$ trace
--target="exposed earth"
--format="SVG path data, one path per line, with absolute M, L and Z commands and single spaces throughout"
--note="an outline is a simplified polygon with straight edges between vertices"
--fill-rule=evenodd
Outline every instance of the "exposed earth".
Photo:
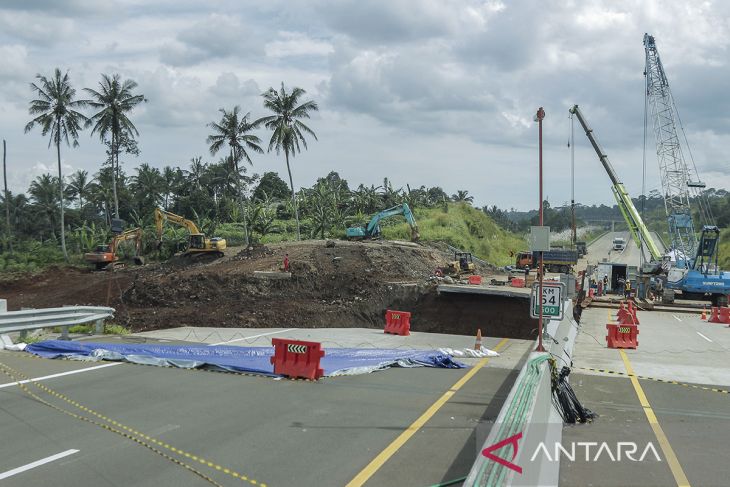
M 436 295 L 434 270 L 452 259 L 454 255 L 430 246 L 388 241 L 358 242 L 335 241 L 333 248 L 320 240 L 227 249 L 225 257 L 207 262 L 177 257 L 168 262 L 107 272 L 70 268 L 52 268 L 38 275 L 0 283 L 1 295 L 8 300 L 9 309 L 71 305 L 97 305 L 112 306 L 117 310 L 115 321 L 135 331 L 185 326 L 258 327 L 382 327 L 384 310 L 391 308 L 413 312 L 412 330 L 472 334 L 476 327 L 505 329 L 503 336 L 512 336 L 510 315 L 525 316 L 520 300 L 492 298 L 491 307 L 471 296 L 444 297 Z M 281 271 L 283 259 L 288 252 L 292 275 L 291 279 L 275 279 L 256 277 L 254 271 Z M 496 273 L 494 269 L 477 263 L 477 273 L 484 275 Z

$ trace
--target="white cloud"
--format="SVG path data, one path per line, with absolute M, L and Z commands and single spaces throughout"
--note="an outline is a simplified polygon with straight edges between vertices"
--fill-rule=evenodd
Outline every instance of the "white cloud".
M 644 32 L 654 33 L 700 170 L 707 181 L 725 181 L 729 167 L 725 149 L 730 141 L 730 105 L 726 84 L 729 77 L 730 5 L 721 1 L 599 0 L 576 2 L 529 0 L 370 0 L 255 0 L 244 5 L 232 0 L 203 4 L 190 0 L 126 1 L 105 12 L 107 6 L 84 0 L 4 3 L 0 10 L 0 129 L 13 151 L 11 174 L 20 191 L 32 177 L 36 160 L 53 168 L 53 155 L 39 134 L 22 135 L 27 118 L 28 84 L 36 73 L 49 74 L 55 66 L 70 70 L 76 89 L 98 83 L 100 73 L 115 73 L 136 80 L 149 101 L 131 114 L 140 131 L 141 158 L 127 160 L 128 173 L 140 161 L 160 166 L 207 154 L 205 125 L 219 116 L 217 109 L 239 105 L 255 117 L 265 114 L 259 94 L 270 86 L 301 86 L 322 110 L 310 123 L 321 139 L 293 161 L 296 184 L 309 184 L 333 168 L 356 183 L 378 183 L 385 175 L 400 184 L 442 185 L 450 192 L 467 188 L 480 203 L 526 208 L 536 206 L 532 194 L 536 131 L 532 118 L 538 106 L 546 108 L 545 138 L 551 200 L 561 201 L 569 187 L 566 172 L 567 108 L 574 103 L 580 104 L 629 189 L 636 193 L 640 187 L 642 155 Z M 580 139 L 579 202 L 612 202 L 606 178 L 597 177 L 595 156 Z M 104 148 L 84 132 L 79 149 L 63 149 L 73 167 L 96 171 Z M 269 155 L 256 157 L 254 171 L 283 170 L 281 158 Z M 650 143 L 648 152 L 650 184 L 659 185 Z M 517 167 L 523 168 L 527 180 L 513 177 Z
M 273 58 L 281 58 L 297 56 L 325 56 L 333 52 L 333 48 L 331 43 L 325 41 L 313 39 L 302 33 L 285 31 L 278 33 L 281 39 L 266 44 L 265 49 L 266 55 Z

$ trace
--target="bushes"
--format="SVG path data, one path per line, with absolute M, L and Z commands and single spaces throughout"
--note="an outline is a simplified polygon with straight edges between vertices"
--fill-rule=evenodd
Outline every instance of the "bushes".
M 14 273 L 12 272 L 30 273 L 37 272 L 48 265 L 64 263 L 63 255 L 55 241 L 50 241 L 46 243 L 42 243 L 35 241 L 28 241 L 16 246 L 14 253 L 5 252 L 0 255 L 0 273 Z
M 415 216 L 421 236 L 421 241 L 426 242 L 442 241 L 460 249 L 471 252 L 476 256 L 496 265 L 506 265 L 512 263 L 513 259 L 510 255 L 510 251 L 516 252 L 524 249 L 528 243 L 522 237 L 507 231 L 502 228 L 483 212 L 464 203 L 449 203 L 445 209 L 439 208 L 415 209 Z M 384 221 L 381 227 L 385 238 L 406 240 L 410 239 L 410 227 L 401 219 L 395 218 Z

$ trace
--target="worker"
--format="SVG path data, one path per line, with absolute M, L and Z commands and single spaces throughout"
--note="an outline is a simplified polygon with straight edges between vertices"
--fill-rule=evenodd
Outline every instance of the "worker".
M 529 265 L 525 265 L 524 271 L 525 273 L 525 286 L 527 286 L 527 282 L 529 277 L 530 271 L 530 269 Z
M 631 283 L 630 279 L 627 278 L 625 281 L 625 298 L 630 298 L 631 294 Z
M 606 294 L 608 289 L 608 278 L 607 274 L 604 274 L 603 281 L 603 286 L 604 294 Z
M 290 267 L 288 253 L 286 253 L 283 262 L 283 267 L 285 272 L 289 272 L 290 271 Z

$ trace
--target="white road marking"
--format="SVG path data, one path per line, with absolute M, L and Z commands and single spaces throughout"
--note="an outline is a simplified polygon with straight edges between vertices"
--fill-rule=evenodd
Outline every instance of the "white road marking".
M 682 320 L 678 317 L 676 315 L 672 315 L 675 319 L 681 322 L 684 321 Z
M 37 467 L 43 465 L 79 452 L 79 450 L 75 449 L 70 449 L 63 452 L 44 458 L 20 467 L 0 473 L 0 480 L 5 479 L 32 469 Z
M 284 333 L 290 331 L 296 330 L 296 328 L 291 328 L 289 329 L 281 330 L 272 332 L 262 333 L 262 334 L 239 338 L 212 344 L 210 345 L 214 346 L 241 341 L 248 340 L 261 337 L 275 334 Z
M 696 332 L 696 333 L 709 342 L 711 342 L 712 344 L 713 341 L 701 333 L 700 332 Z
M 18 381 L 4 384 L 0 384 L 0 388 L 12 387 L 17 385 L 60 377 L 70 375 L 86 372 L 103 368 L 115 366 L 121 364 L 120 362 L 116 362 L 75 370 L 34 378 L 27 380 Z

